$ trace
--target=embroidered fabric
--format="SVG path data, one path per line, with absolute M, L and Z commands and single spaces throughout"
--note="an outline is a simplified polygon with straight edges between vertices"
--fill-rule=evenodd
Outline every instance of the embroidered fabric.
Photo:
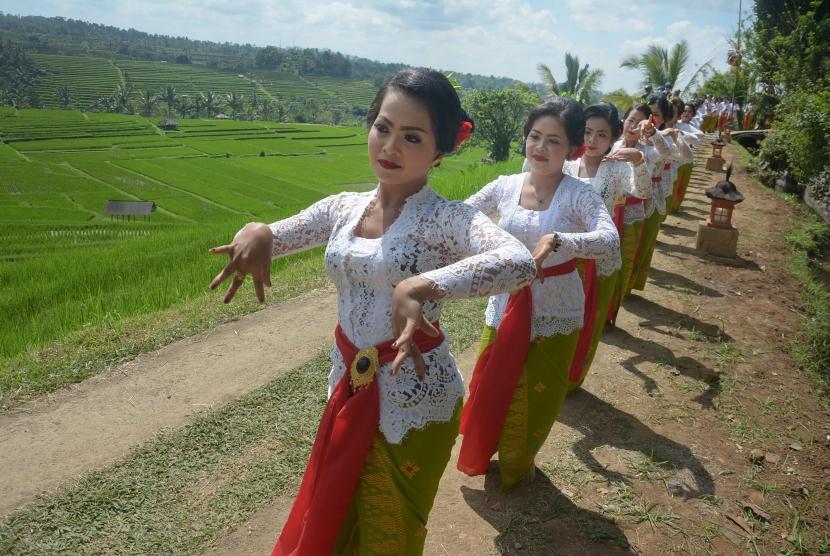
M 543 262 L 544 267 L 557 265 L 576 257 L 597 259 L 619 257 L 619 239 L 616 229 L 601 197 L 583 182 L 569 175 L 564 176 L 548 208 L 543 211 L 528 210 L 518 205 L 526 173 L 499 177 L 465 201 L 490 216 L 499 215 L 499 225 L 532 250 L 543 236 L 556 231 L 562 245 Z M 568 334 L 583 325 L 584 297 L 582 282 L 577 270 L 568 274 L 546 278 L 544 282 L 534 281 L 531 287 L 533 302 L 532 338 Z M 500 294 L 490 297 L 485 315 L 486 325 L 498 327 L 510 294 Z
M 656 133 L 652 136 L 650 145 L 638 142 L 633 146 L 643 153 L 645 162 L 641 165 L 642 179 L 646 179 L 644 172 L 648 172 L 648 194 L 642 197 L 649 199 L 645 210 L 642 204 L 628 205 L 624 208 L 624 224 L 626 225 L 641 221 L 650 216 L 662 204 L 663 209 L 661 214 L 665 214 L 665 201 L 662 195 L 662 188 L 655 185 L 651 178 L 657 176 L 662 176 L 662 160 L 671 153 L 662 134 Z M 625 146 L 624 139 L 619 139 L 612 148 L 612 152 Z
M 442 296 L 441 300 L 424 302 L 424 314 L 431 321 L 439 320 L 444 300 L 489 295 L 522 287 L 533 279 L 536 272 L 535 263 L 526 248 L 482 214 L 463 203 L 447 201 L 425 186 L 407 199 L 398 217 L 379 239 L 368 239 L 355 236 L 352 232 L 377 192 L 343 193 L 323 199 L 292 217 L 271 224 L 274 256 L 280 256 L 326 243 L 325 261 L 327 273 L 337 288 L 339 323 L 350 340 L 359 348 L 374 345 L 391 338 L 391 299 L 396 284 L 412 275 L 420 275 L 431 281 Z M 424 383 L 418 380 L 411 362 L 407 360 L 395 377 L 389 375 L 390 364 L 383 364 L 378 374 L 380 397 L 380 430 L 390 443 L 399 444 L 411 428 L 421 428 L 431 422 L 450 420 L 457 402 L 464 392 L 463 382 L 445 342 L 442 346 L 423 355 L 429 372 Z M 332 366 L 328 385 L 333 386 L 346 370 L 336 346 L 332 351 Z
M 617 198 L 631 196 L 642 198 L 647 198 L 651 190 L 651 183 L 648 165 L 644 163 L 636 166 L 629 162 L 615 161 L 605 161 L 601 162 L 594 177 L 579 177 L 580 166 L 582 162 L 582 158 L 565 162 L 563 168 L 565 173 L 590 184 L 603 200 L 609 213 L 613 214 L 614 207 Z M 621 258 L 618 253 L 611 257 L 596 259 L 596 266 L 599 276 L 608 277 L 622 266 Z M 642 214 L 642 205 L 639 210 Z

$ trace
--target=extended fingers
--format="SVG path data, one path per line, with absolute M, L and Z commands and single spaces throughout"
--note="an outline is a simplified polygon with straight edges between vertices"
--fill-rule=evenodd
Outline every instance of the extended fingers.
M 224 303 L 228 303 L 230 302 L 241 285 L 243 284 L 245 276 L 240 274 L 236 274 L 233 279 L 228 289 L 224 298 Z
M 420 323 L 418 327 L 428 335 L 432 337 L 436 337 L 440 335 L 439 331 L 426 317 L 422 314 Z
M 227 264 L 223 269 L 212 281 L 209 287 L 214 290 L 218 285 L 225 281 L 235 270 L 231 262 Z
M 401 344 L 399 348 L 396 356 L 392 363 L 390 370 L 390 375 L 395 375 L 399 370 L 406 358 L 410 356 L 411 344 L 410 342 L 406 342 L 405 344 Z
M 427 373 L 427 369 L 425 361 L 421 352 L 417 345 L 413 344 L 411 347 L 411 358 L 412 358 L 416 374 L 421 381 L 423 381 Z
M 257 298 L 260 303 L 264 303 L 265 299 L 264 284 L 262 280 L 258 279 L 253 279 L 254 286 Z
M 402 347 L 407 347 L 412 340 L 414 336 L 416 329 L 415 321 L 407 320 L 406 324 L 400 334 L 392 345 L 393 348 L 398 349 Z

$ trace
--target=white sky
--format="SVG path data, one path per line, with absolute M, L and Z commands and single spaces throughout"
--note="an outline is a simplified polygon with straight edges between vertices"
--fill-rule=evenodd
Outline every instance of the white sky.
M 578 56 L 581 63 L 601 68 L 606 73 L 600 89 L 606 91 L 622 87 L 632 92 L 638 89 L 640 74 L 619 67 L 619 61 L 629 54 L 640 54 L 652 42 L 667 47 L 684 38 L 690 43 L 692 56 L 688 73 L 678 84 L 682 86 L 697 66 L 711 59 L 718 70 L 726 69 L 727 40 L 737 29 L 738 0 L 697 0 L 693 2 L 669 2 L 665 0 L 373 0 L 354 1 L 338 0 L 105 0 L 4 0 L 0 9 L 7 14 L 59 16 L 148 32 L 221 42 L 324 48 L 385 62 L 395 62 L 538 82 L 537 63 L 547 63 L 559 81 L 564 80 L 564 53 L 568 51 Z M 745 14 L 752 10 L 750 0 L 742 5 Z

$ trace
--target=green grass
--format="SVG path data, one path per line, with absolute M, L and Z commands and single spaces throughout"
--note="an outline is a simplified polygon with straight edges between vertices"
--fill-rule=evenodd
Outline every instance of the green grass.
M 367 161 L 364 128 L 210 120 L 181 120 L 178 132 L 160 133 L 146 117 L 57 110 L 3 110 L 0 114 L 0 132 L 5 137 L 27 139 L 0 146 L 0 285 L 8 292 L 0 301 L 6 324 L 0 331 L 0 407 L 11 407 L 31 397 L 83 379 L 117 363 L 230 317 L 229 313 L 210 308 L 205 286 L 222 265 L 221 259 L 206 255 L 208 247 L 227 242 L 244 223 L 255 220 L 270 222 L 295 214 L 315 201 L 344 190 L 368 190 L 376 182 Z M 465 198 L 499 174 L 513 172 L 519 161 L 495 165 L 477 164 L 484 151 L 472 147 L 446 159 L 430 178 L 436 190 L 452 198 Z M 158 208 L 148 221 L 116 221 L 106 216 L 102 210 L 109 199 L 153 200 Z M 314 284 L 322 273 L 318 257 L 314 264 L 301 257 L 274 263 L 274 282 L 286 282 L 286 292 L 302 281 L 302 272 Z M 247 140 L 250 134 L 270 133 L 274 145 L 282 144 L 300 156 L 259 156 L 259 139 Z M 149 340 L 154 316 L 170 311 L 173 316 L 159 318 L 157 339 Z M 236 145 L 233 156 L 208 156 L 204 151 L 223 152 Z M 74 139 L 49 138 L 70 134 L 80 135 Z M 121 141 L 136 140 L 135 149 Z M 246 307 L 233 314 L 254 310 Z M 178 320 L 177 311 L 188 316 Z M 113 135 L 122 132 L 140 135 Z
M 156 440 L 134 449 L 124 460 L 108 468 L 86 474 L 75 483 L 31 503 L 0 524 L 0 554 L 200 554 L 225 533 L 247 520 L 259 507 L 279 495 L 291 495 L 303 472 L 325 399 L 329 357 L 322 355 L 219 409 L 200 415 L 179 430 L 162 433 Z M 451 339 L 451 349 L 457 354 L 471 345 L 480 333 L 485 299 L 448 302 L 441 323 Z
M 799 212 L 799 218 L 791 219 L 792 225 L 784 234 L 793 259 L 788 270 L 802 285 L 801 295 L 806 316 L 799 334 L 795 334 L 790 355 L 820 384 L 822 392 L 821 398 L 825 405 L 830 406 L 830 225 L 824 222 L 801 202 L 789 195 L 778 194 Z M 745 149 L 738 146 L 741 162 L 748 167 L 754 165 L 754 157 Z M 756 187 L 763 187 L 758 181 L 754 180 Z

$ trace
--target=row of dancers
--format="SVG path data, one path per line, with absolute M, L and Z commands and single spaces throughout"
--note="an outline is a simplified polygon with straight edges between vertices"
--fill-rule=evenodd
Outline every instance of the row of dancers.
M 250 274 L 260 301 L 269 282 L 272 258 L 325 244 L 325 268 L 338 291 L 338 319 L 329 378 L 329 396 L 296 500 L 274 548 L 273 555 L 422 554 L 430 510 L 459 432 L 463 435 L 457 468 L 472 476 L 486 473 L 495 454 L 504 491 L 533 480 L 536 455 L 548 436 L 567 394 L 580 386 L 590 368 L 606 323 L 613 325 L 626 294 L 644 288 L 661 221 L 683 202 L 694 148 L 703 135 L 693 124 L 694 108 L 658 95 L 629 109 L 622 118 L 610 103 L 584 108 L 571 98 L 553 98 L 530 111 L 523 129 L 525 165 L 521 173 L 499 177 L 463 202 L 446 200 L 429 188 L 428 172 L 474 132 L 474 122 L 462 109 L 457 93 L 443 74 L 425 68 L 402 70 L 379 90 L 368 112 L 368 158 L 379 185 L 372 192 L 345 192 L 323 199 L 294 216 L 271 224 L 251 223 L 238 232 L 231 243 L 210 250 L 230 258 L 210 287 L 231 279 L 224 301 L 229 302 Z M 465 387 L 439 321 L 446 300 L 489 296 L 479 356 L 464 404 Z

